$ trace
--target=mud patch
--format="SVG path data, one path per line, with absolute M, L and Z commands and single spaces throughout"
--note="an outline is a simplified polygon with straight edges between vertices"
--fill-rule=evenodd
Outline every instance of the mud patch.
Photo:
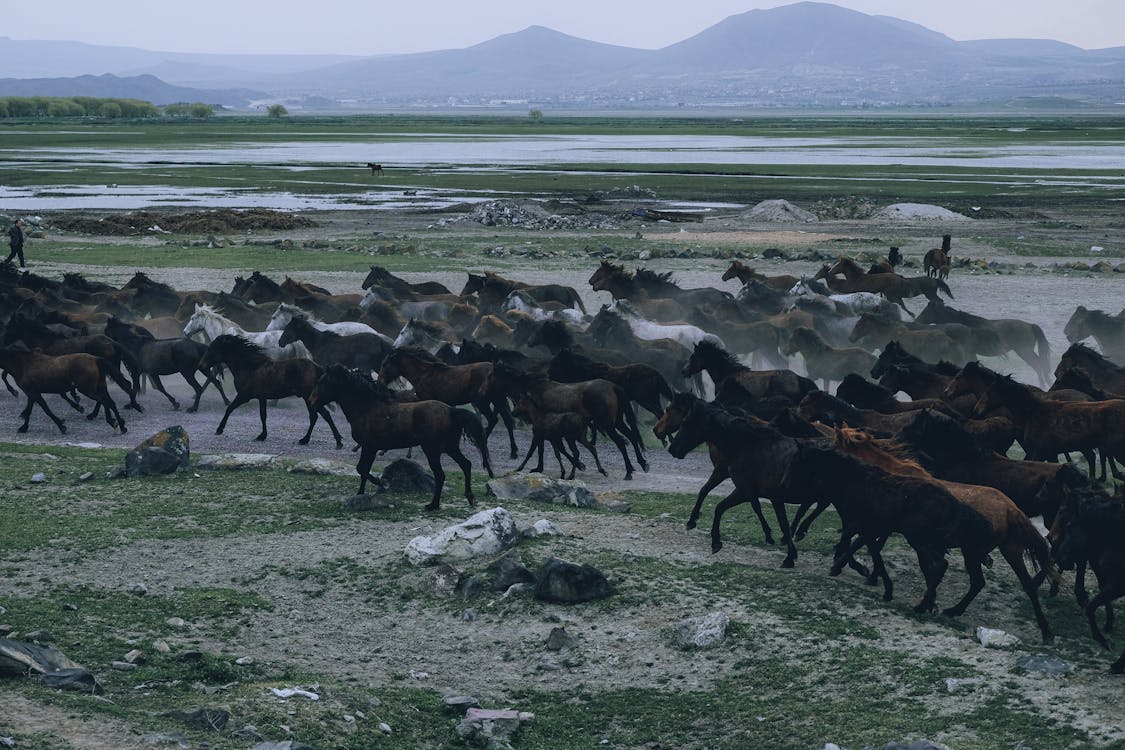
M 192 234 L 227 233 L 251 230 L 289 230 L 316 227 L 316 222 L 295 214 L 267 209 L 231 210 L 231 209 L 191 212 L 175 214 L 152 211 L 140 211 L 123 214 L 113 214 L 96 218 L 82 215 L 57 215 L 45 218 L 45 222 L 59 230 L 105 236 L 123 236 L 163 232 Z

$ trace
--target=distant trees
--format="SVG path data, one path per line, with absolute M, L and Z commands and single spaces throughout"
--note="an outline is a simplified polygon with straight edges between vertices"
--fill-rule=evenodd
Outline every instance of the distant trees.
M 287 109 L 281 104 L 273 104 L 268 107 L 267 113 L 270 118 L 280 118 L 289 114 Z
M 529 120 L 534 123 L 538 123 L 542 121 L 544 116 L 543 111 L 537 108 L 531 108 L 528 113 Z
M 159 116 L 160 112 L 156 106 L 147 101 L 121 98 L 101 98 L 81 96 L 69 97 L 49 97 L 39 96 L 31 97 L 12 96 L 0 98 L 0 118 L 32 118 L 39 117 L 62 118 L 82 117 L 143 118 Z
M 164 115 L 171 117 L 185 117 L 204 118 L 214 116 L 214 107 L 209 104 L 197 102 L 195 103 L 179 103 L 169 104 L 164 107 Z

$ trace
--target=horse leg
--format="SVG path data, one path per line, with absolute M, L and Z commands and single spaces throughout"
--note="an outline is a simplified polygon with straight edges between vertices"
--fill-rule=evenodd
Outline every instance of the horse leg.
M 1018 578 L 1022 587 L 1030 600 L 1037 623 L 1040 627 L 1043 643 L 1052 643 L 1054 638 L 1049 625 L 1042 610 L 1038 594 L 1038 585 L 1029 574 L 1023 560 L 1023 547 L 1012 544 L 1004 546 L 1000 551 Z
M 499 401 L 494 401 L 495 409 L 499 416 L 503 421 L 508 434 L 510 445 L 510 458 L 513 460 L 518 457 L 518 451 L 514 437 L 514 419 L 509 408 L 506 397 L 501 397 Z M 486 436 L 491 431 L 486 429 Z M 495 416 L 492 423 L 495 426 Z
M 717 553 L 722 549 L 723 545 L 720 534 L 720 526 L 722 517 L 728 509 L 748 501 L 748 499 L 737 486 L 734 491 L 716 505 L 713 515 L 713 519 L 711 532 L 712 548 L 712 553 Z M 754 500 L 758 500 L 755 496 Z
M 1098 627 L 1096 621 L 1096 612 L 1103 604 L 1108 605 L 1121 593 L 1110 588 L 1100 591 L 1096 596 L 1092 598 L 1085 608 L 1085 612 L 1094 640 L 1104 648 L 1108 649 L 1109 645 L 1106 639 Z
M 267 399 L 263 398 L 258 398 L 259 404 L 259 412 L 262 429 L 259 435 L 254 439 L 257 441 L 265 441 L 267 438 Z M 312 426 L 310 425 L 309 431 L 311 432 Z
M 797 556 L 797 550 L 794 543 L 784 501 L 775 499 L 771 499 L 771 503 L 773 507 L 782 535 L 781 543 L 785 545 L 787 549 L 787 554 L 781 565 L 782 568 L 790 568 L 794 567 Z
M 164 387 L 158 375 L 153 374 L 149 375 L 154 387 L 169 400 L 174 410 L 179 410 L 180 406 L 178 402 Z M 195 388 L 197 384 L 193 384 L 193 388 Z
M 321 412 L 313 407 L 306 398 L 305 403 L 308 414 L 309 424 L 306 432 L 302 438 L 298 441 L 298 445 L 307 445 L 310 441 L 312 432 Z M 263 440 L 265 435 L 265 411 L 263 405 L 261 410 L 262 414 L 263 433 L 262 434 Z
M 9 373 L 5 370 L 0 377 L 1 378 L 5 387 L 12 396 L 18 398 L 19 393 L 12 385 L 9 380 Z
M 596 447 L 596 438 L 597 434 L 596 431 L 592 433 L 592 440 L 587 441 L 584 437 L 580 439 L 581 444 L 587 448 L 593 457 L 597 470 L 604 476 L 608 476 L 607 472 L 600 462 L 600 459 Z M 577 450 L 575 452 L 577 456 Z
M 685 528 L 689 530 L 696 528 L 701 511 L 702 505 L 706 497 L 712 490 L 730 476 L 725 467 L 715 466 L 705 483 L 698 492 L 696 502 L 690 514 Z M 768 543 L 773 544 L 772 536 L 768 526 L 763 519 L 763 529 Z
M 964 613 L 968 606 L 984 587 L 985 583 L 982 567 L 983 557 L 974 553 L 969 552 L 963 549 L 962 554 L 965 566 L 970 582 L 970 588 L 958 603 L 943 610 L 942 614 L 948 616 L 959 616 Z M 1025 568 L 1022 573 L 1027 577 L 1027 572 Z M 1007 550 L 1003 550 L 1006 557 L 1007 557 Z
M 516 469 L 516 472 L 521 472 L 528 462 L 532 454 L 539 446 L 541 450 L 541 445 L 542 437 L 533 434 L 533 437 L 526 456 Z
M 440 509 L 440 500 L 445 478 L 445 473 L 441 465 L 441 453 L 436 445 L 430 446 L 423 445 L 423 450 L 426 456 L 431 472 L 434 476 L 435 484 L 434 492 L 430 503 L 423 508 L 428 511 L 435 511 Z M 466 472 L 466 497 L 472 498 L 471 489 L 468 485 L 468 476 Z M 470 504 L 476 501 L 470 499 Z
M 237 392 L 235 397 L 227 407 L 221 420 L 215 432 L 216 435 L 221 435 L 225 428 L 227 422 L 233 410 L 246 403 L 251 399 L 249 397 Z
M 463 471 L 465 496 L 469 507 L 475 506 L 476 502 L 471 486 L 471 463 L 460 449 L 459 445 L 455 443 L 451 446 L 447 446 L 446 451 Z M 440 467 L 440 454 L 438 459 Z
M 926 581 L 926 590 L 922 599 L 914 608 L 916 613 L 933 612 L 936 607 L 936 598 L 937 588 L 943 578 L 948 566 L 943 549 L 929 550 L 915 548 L 917 557 L 921 570 Z
M 551 445 L 560 469 L 560 479 L 566 479 L 566 473 L 562 460 L 562 454 L 566 453 L 565 449 L 562 449 L 561 444 L 561 439 L 557 437 L 553 437 L 551 440 Z M 566 454 L 568 458 L 570 458 L 569 454 Z M 572 467 L 574 466 L 572 461 Z
M 360 484 L 357 494 L 363 495 L 368 480 L 378 484 L 380 480 L 372 475 L 370 471 L 374 462 L 376 454 L 376 450 L 365 445 L 362 445 L 360 455 L 356 470 L 360 477 Z
M 831 504 L 827 501 L 818 501 L 812 511 L 804 520 L 800 520 L 801 514 L 807 511 L 810 504 L 802 504 L 797 515 L 792 522 L 795 529 L 795 540 L 800 541 L 806 536 L 812 524 Z
M 572 466 L 571 479 L 573 479 L 576 471 L 579 470 L 585 471 L 586 465 L 581 461 L 579 451 L 576 442 L 576 438 L 567 436 L 564 440 L 566 447 L 569 447 L 569 452 L 564 449 L 563 452 L 571 462 Z
M 634 469 L 628 454 L 628 446 L 624 437 L 618 433 L 613 424 L 602 428 L 602 432 L 608 436 L 614 443 L 617 447 L 623 458 L 626 469 L 625 480 L 631 480 Z
M 61 399 L 75 410 L 82 414 L 85 411 L 80 402 L 80 398 L 76 390 L 73 390 L 69 393 L 60 393 L 59 395 Z

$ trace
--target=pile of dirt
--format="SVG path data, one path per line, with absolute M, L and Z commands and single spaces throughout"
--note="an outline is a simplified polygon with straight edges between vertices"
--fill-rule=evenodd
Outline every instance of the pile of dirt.
M 298 215 L 269 209 L 252 209 L 244 210 L 220 209 L 176 214 L 151 211 L 140 211 L 124 214 L 114 214 L 96 218 L 80 215 L 58 215 L 50 217 L 47 222 L 56 229 L 94 235 L 111 236 L 159 233 L 218 234 L 255 230 L 290 230 L 318 226 L 315 222 Z
M 931 220 L 954 221 L 969 221 L 969 217 L 932 204 L 904 203 L 900 203 L 887 206 L 874 213 L 873 218 L 884 220 Z
M 793 204 L 783 199 L 773 199 L 760 202 L 747 211 L 745 215 L 748 220 L 756 221 L 802 223 L 809 223 L 818 221 L 817 216 L 812 213 Z

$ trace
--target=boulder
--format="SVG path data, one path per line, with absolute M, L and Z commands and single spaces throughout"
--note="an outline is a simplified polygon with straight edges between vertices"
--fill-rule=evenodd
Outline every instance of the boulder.
M 408 561 L 416 565 L 461 561 L 478 557 L 496 555 L 513 546 L 518 540 L 519 536 L 514 519 L 506 509 L 498 507 L 479 512 L 463 522 L 449 527 L 432 536 L 417 536 L 408 543 L 405 554 Z
M 528 722 L 534 719 L 534 714 L 512 710 L 500 710 L 476 708 L 469 708 L 457 728 L 458 735 L 464 740 L 474 746 L 492 748 L 511 748 L 510 744 L 522 723 Z
M 707 615 L 686 619 L 676 626 L 673 639 L 678 647 L 688 649 L 708 649 L 719 645 L 725 636 L 730 623 L 730 616 L 724 612 L 715 612 Z
M 1068 675 L 1074 668 L 1073 664 L 1053 655 L 1037 654 L 1022 657 L 1017 660 L 1015 667 L 1016 671 L 1032 672 L 1052 677 L 1058 677 Z
M 515 584 L 534 584 L 536 580 L 535 576 L 523 563 L 517 550 L 511 549 L 487 567 L 487 573 L 491 576 L 490 587 L 496 591 L 506 591 Z
M 609 597 L 614 590 L 602 572 L 589 565 L 574 563 L 557 558 L 551 558 L 538 570 L 535 594 L 536 598 L 544 601 L 562 603 L 577 603 Z
M 355 466 L 345 462 L 322 458 L 309 458 L 296 463 L 286 469 L 290 473 L 329 476 L 353 476 L 356 472 Z
M 514 473 L 487 482 L 487 493 L 502 501 L 513 500 L 523 500 L 590 508 L 599 507 L 597 498 L 582 481 L 557 479 L 543 474 Z
M 221 470 L 232 470 L 262 468 L 267 468 L 273 465 L 277 460 L 277 456 L 270 454 L 244 453 L 223 453 L 201 456 L 196 463 L 197 468 L 201 468 Z
M 181 426 L 175 425 L 162 430 L 143 441 L 125 455 L 125 474 L 130 477 L 141 476 L 152 476 L 173 473 L 181 468 L 186 468 L 190 462 L 190 442 L 188 434 Z
M 384 468 L 381 477 L 384 487 L 380 492 L 432 496 L 435 486 L 435 482 L 432 473 L 422 467 L 415 461 L 400 458 L 393 461 Z

